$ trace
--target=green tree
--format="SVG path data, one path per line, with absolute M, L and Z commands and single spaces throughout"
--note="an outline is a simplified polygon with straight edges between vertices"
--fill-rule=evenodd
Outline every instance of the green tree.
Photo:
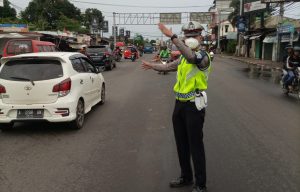
M 92 24 L 93 20 L 96 19 L 96 24 L 100 27 L 104 19 L 104 18 L 101 11 L 97 9 L 93 8 L 87 8 L 83 16 L 82 17 L 82 21 L 84 26 L 88 29 L 89 29 L 91 24 Z
M 239 14 L 240 6 L 240 0 L 232 0 L 230 4 L 231 5 L 229 6 L 234 8 L 234 11 L 229 14 L 228 19 L 234 27 L 235 25 L 236 27 L 237 18 Z
M 4 6 L 2 7 L 0 7 L 0 16 L 1 20 L 3 18 L 7 18 L 16 19 L 16 10 L 14 8 L 10 7 L 10 2 L 8 0 L 4 0 L 3 2 Z
M 144 45 L 145 41 L 144 43 L 144 39 L 142 35 L 140 34 L 135 34 L 135 36 L 133 40 L 133 43 L 136 45 L 141 46 L 139 45 Z
M 41 30 L 57 30 L 58 28 L 59 20 L 63 16 L 74 19 L 80 21 L 81 19 L 80 10 L 67 0 L 32 0 L 29 4 L 24 11 L 21 12 L 21 17 L 28 22 L 38 26 L 38 28 L 42 27 L 43 29 Z M 47 24 L 44 24 L 45 20 Z
M 151 45 L 155 45 L 156 44 L 156 40 L 151 40 L 150 43 Z

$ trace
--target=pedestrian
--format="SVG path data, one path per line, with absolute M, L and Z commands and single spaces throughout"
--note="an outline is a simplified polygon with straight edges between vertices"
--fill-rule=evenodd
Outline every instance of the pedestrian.
M 208 53 L 200 49 L 201 41 L 202 38 L 201 33 L 204 28 L 198 22 L 192 21 L 183 25 L 182 30 L 185 36 L 185 42 L 181 41 L 174 33 L 163 24 L 158 24 L 159 28 L 164 35 L 171 38 L 171 40 L 182 54 L 179 59 L 176 60 L 165 65 L 152 63 L 145 61 L 142 62 L 142 68 L 146 70 L 151 69 L 158 71 L 177 71 L 177 81 L 174 87 L 174 90 L 176 99 L 175 106 L 172 118 L 175 138 L 181 171 L 181 175 L 170 182 L 170 187 L 175 188 L 194 184 L 192 192 L 206 192 L 206 164 L 203 140 L 203 127 L 205 115 L 205 109 L 207 101 L 205 90 L 207 89 L 208 74 L 209 74 L 211 67 L 211 61 Z M 193 173 L 191 163 L 191 158 L 192 156 L 195 179 L 195 183 L 193 180 Z

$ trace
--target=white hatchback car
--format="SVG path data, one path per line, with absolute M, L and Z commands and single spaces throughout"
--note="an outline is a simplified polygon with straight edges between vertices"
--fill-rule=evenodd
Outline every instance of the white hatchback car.
M 0 129 L 5 130 L 10 129 L 15 122 L 35 121 L 39 120 L 51 122 L 69 122 L 71 127 L 75 129 L 79 129 L 83 127 L 85 114 L 89 112 L 93 106 L 99 103 L 102 104 L 105 102 L 105 82 L 102 75 L 85 55 L 77 53 L 61 52 L 52 52 L 46 53 L 38 53 L 26 54 L 10 57 L 1 58 L 0 77 Z

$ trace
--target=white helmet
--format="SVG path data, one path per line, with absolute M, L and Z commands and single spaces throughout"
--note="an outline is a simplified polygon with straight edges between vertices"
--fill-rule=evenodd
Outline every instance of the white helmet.
M 182 26 L 182 31 L 183 31 L 185 36 L 188 37 L 198 36 L 201 35 L 202 30 L 204 29 L 202 25 L 198 22 L 194 21 L 191 21 L 187 23 Z

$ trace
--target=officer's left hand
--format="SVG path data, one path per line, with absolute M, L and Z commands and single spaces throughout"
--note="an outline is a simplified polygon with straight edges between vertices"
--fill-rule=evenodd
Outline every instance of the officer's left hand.
M 153 69 L 151 63 L 147 62 L 143 60 L 142 63 L 142 68 L 145 70 Z
M 159 23 L 158 26 L 161 31 L 164 35 L 168 37 L 172 37 L 173 36 L 173 32 L 169 29 L 162 23 Z

